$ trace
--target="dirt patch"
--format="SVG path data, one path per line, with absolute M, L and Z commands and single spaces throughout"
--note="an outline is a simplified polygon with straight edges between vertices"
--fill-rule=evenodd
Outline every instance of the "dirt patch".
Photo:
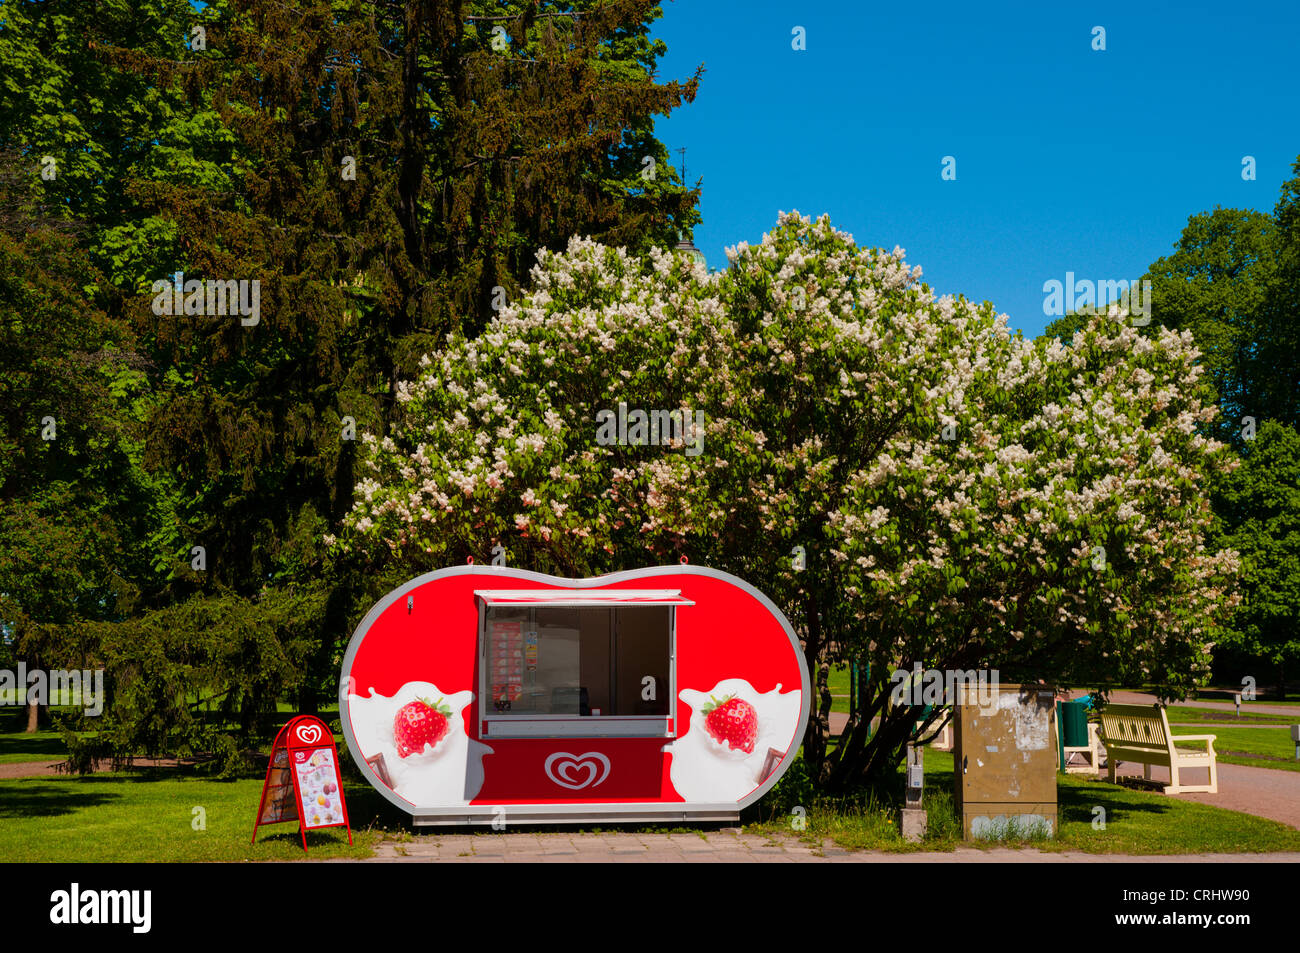
M 1275 756 L 1251 752 L 1245 752 L 1229 750 L 1222 750 L 1220 754 L 1255 760 L 1281 762 L 1289 762 L 1296 759 L 1280 756 Z
M 1239 718 L 1231 712 L 1208 711 L 1196 713 L 1196 717 L 1200 722 L 1211 723 L 1235 724 L 1243 726 L 1263 726 L 1276 725 L 1285 726 L 1295 722 L 1285 720 L 1285 716 L 1249 716 Z M 1189 723 L 1171 722 L 1171 728 L 1176 728 Z
M 53 776 L 67 773 L 59 770 L 64 761 L 40 761 L 28 762 L 0 763 L 0 780 L 30 777 Z M 200 763 L 200 759 L 159 758 L 161 759 L 136 758 L 132 766 L 125 769 L 123 773 L 134 770 L 188 767 Z M 113 774 L 111 766 L 106 762 L 93 773 L 98 774 Z

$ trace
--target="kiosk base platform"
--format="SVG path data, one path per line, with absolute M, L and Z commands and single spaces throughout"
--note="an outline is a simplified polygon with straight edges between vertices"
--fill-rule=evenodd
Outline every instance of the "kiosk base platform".
M 601 821 L 620 823 L 660 823 L 674 821 L 703 822 L 739 822 L 740 815 L 734 804 L 702 805 L 682 805 L 682 810 L 665 810 L 663 804 L 583 804 L 579 811 L 571 804 L 539 805 L 522 804 L 455 808 L 421 812 L 412 816 L 415 827 L 500 824 L 502 816 L 507 824 L 577 824 Z

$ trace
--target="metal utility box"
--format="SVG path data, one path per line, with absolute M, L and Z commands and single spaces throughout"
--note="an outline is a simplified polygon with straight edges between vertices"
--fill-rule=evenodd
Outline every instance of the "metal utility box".
M 924 771 L 922 758 L 924 749 L 910 744 L 907 748 L 906 780 L 905 793 L 905 807 L 918 809 L 922 806 L 924 783 Z
M 1055 692 L 1051 687 L 1013 684 L 957 685 L 954 758 L 956 784 L 955 801 L 967 839 L 1000 835 L 1013 826 L 1023 833 L 1045 828 L 1050 837 L 1057 832 L 1057 806 L 1056 775 L 1059 758 L 1054 732 Z

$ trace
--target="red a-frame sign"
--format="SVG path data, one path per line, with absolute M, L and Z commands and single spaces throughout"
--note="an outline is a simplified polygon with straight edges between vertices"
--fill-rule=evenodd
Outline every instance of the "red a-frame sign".
M 291 719 L 277 734 L 272 751 L 253 833 L 254 844 L 258 826 L 298 819 L 303 846 L 306 852 L 305 830 L 338 826 L 347 826 L 349 846 L 352 838 L 342 787 L 338 756 L 331 731 L 321 719 L 310 715 L 300 715 Z

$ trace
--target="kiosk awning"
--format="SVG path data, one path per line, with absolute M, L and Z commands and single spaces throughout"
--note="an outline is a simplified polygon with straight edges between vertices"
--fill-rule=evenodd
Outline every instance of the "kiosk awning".
M 656 590 L 622 589 L 594 590 L 534 589 L 530 590 L 475 590 L 474 595 L 486 605 L 504 607 L 535 606 L 574 607 L 648 605 L 693 606 L 695 602 L 682 596 L 680 590 Z

